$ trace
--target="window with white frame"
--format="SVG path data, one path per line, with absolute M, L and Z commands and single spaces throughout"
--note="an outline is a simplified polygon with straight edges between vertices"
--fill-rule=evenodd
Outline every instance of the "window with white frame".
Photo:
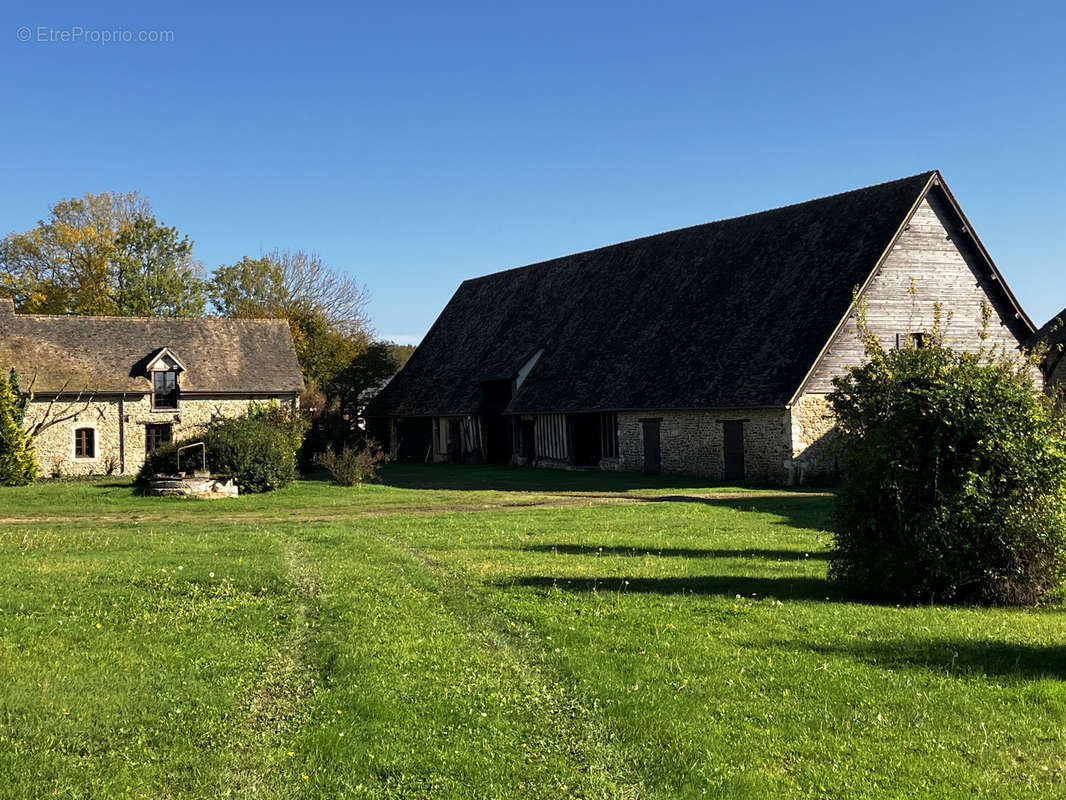
M 94 428 L 84 427 L 75 429 L 74 434 L 74 452 L 75 458 L 84 459 L 92 459 L 96 457 L 96 432 Z
M 152 408 L 156 410 L 163 409 L 178 409 L 178 370 L 170 370 L 158 370 L 152 373 L 153 381 Z

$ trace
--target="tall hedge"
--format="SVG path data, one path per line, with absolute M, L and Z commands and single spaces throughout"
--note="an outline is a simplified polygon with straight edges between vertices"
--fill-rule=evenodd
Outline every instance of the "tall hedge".
M 37 466 L 31 438 L 23 428 L 24 404 L 17 391 L 18 383 L 17 376 L 13 370 L 9 377 L 0 374 L 0 484 L 5 486 L 26 485 L 33 482 L 37 474 Z
M 938 330 L 924 336 L 928 346 L 884 351 L 874 337 L 866 336 L 868 362 L 838 379 L 829 400 L 838 420 L 844 470 L 836 505 L 836 551 L 830 566 L 831 577 L 866 597 L 898 601 L 963 602 L 1022 605 L 1040 602 L 1061 583 L 1066 565 L 1066 417 L 1034 384 L 1033 373 L 1007 353 L 962 354 L 946 346 Z

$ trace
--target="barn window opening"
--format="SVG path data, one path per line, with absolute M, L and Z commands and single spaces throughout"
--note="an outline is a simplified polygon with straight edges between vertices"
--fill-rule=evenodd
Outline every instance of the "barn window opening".
M 74 449 L 76 458 L 95 458 L 96 454 L 95 431 L 93 428 L 77 428 L 74 433 Z
M 929 336 L 924 332 L 912 332 L 910 333 L 901 333 L 896 335 L 896 349 L 903 349 L 908 346 L 918 349 L 926 348 L 930 342 Z
M 152 405 L 153 409 L 176 409 L 178 405 L 178 386 L 176 370 L 162 370 L 153 372 L 153 398 Z

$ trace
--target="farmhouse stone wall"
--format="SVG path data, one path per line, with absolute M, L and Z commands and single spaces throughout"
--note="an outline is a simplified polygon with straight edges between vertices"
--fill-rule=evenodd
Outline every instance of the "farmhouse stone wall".
M 146 425 L 151 424 L 172 424 L 172 439 L 180 439 L 194 436 L 202 425 L 220 417 L 234 417 L 244 414 L 251 404 L 269 402 L 272 398 L 261 396 L 235 396 L 223 398 L 207 398 L 182 395 L 178 409 L 152 411 L 150 394 L 140 395 L 127 395 L 123 401 L 119 397 L 93 398 L 90 403 L 61 400 L 52 405 L 51 417 L 62 417 L 76 411 L 74 418 L 45 429 L 37 437 L 34 443 L 40 474 L 44 476 L 54 475 L 133 474 L 139 469 L 146 456 Z M 87 427 L 95 430 L 95 456 L 91 458 L 75 458 L 74 430 Z M 26 411 L 26 425 L 30 426 L 45 414 L 50 401 L 37 398 Z M 296 403 L 292 397 L 277 397 L 276 401 L 288 405 Z
M 747 410 L 669 411 L 626 412 L 618 414 L 619 436 L 619 465 L 622 470 L 640 471 L 643 467 L 644 448 L 642 419 L 660 419 L 661 468 L 664 473 L 703 476 L 718 480 L 724 477 L 724 459 L 723 420 L 744 420 L 745 480 L 786 483 L 790 480 L 791 448 L 790 417 L 784 409 L 756 409 Z

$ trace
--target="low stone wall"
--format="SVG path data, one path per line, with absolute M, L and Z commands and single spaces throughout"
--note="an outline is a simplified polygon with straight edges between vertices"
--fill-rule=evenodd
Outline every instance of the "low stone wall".
M 238 488 L 232 478 L 224 478 L 199 475 L 195 476 L 161 476 L 151 481 L 145 494 L 152 496 L 175 496 L 205 499 L 216 499 L 238 496 Z
M 620 469 L 639 471 L 643 468 L 644 448 L 642 419 L 660 418 L 661 469 L 664 473 L 703 476 L 720 481 L 724 475 L 723 420 L 744 420 L 745 480 L 788 483 L 791 477 L 791 438 L 789 413 L 783 409 L 627 412 L 618 414 L 620 462 Z

